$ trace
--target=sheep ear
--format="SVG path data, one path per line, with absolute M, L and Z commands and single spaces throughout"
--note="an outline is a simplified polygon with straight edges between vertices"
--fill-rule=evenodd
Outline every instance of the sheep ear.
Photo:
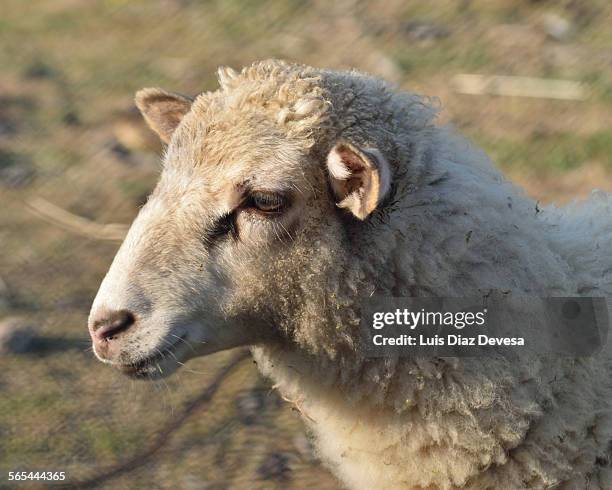
M 181 121 L 184 115 L 189 112 L 193 99 L 179 94 L 168 92 L 158 88 L 146 88 L 137 92 L 135 98 L 136 105 L 142 114 L 148 124 L 159 136 L 162 141 L 168 144 L 174 131 Z
M 361 149 L 354 145 L 347 142 L 339 142 L 331 150 L 327 158 L 327 166 L 332 189 L 334 193 L 339 207 L 346 209 L 359 219 L 363 220 L 369 216 L 385 198 L 389 191 L 391 182 L 391 174 L 388 162 L 378 150 L 373 148 Z

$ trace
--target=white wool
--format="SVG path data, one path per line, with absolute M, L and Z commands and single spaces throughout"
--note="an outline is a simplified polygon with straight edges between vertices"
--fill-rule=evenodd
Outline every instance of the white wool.
M 421 360 L 416 362 L 400 359 L 366 360 L 356 353 L 344 355 L 331 334 L 326 349 L 330 356 L 315 352 L 324 342 L 320 327 L 301 338 L 314 352 L 262 346 L 253 349 L 261 371 L 272 378 L 286 398 L 294 400 L 314 434 L 322 459 L 350 489 L 398 488 L 477 489 L 611 488 L 612 396 L 610 346 L 594 358 L 573 360 L 542 357 L 522 366 L 492 359 Z M 595 195 L 591 200 L 561 209 L 540 207 L 503 177 L 483 152 L 448 128 L 430 124 L 436 110 L 415 94 L 396 93 L 384 82 L 359 74 L 306 69 L 320 75 L 330 101 L 332 128 L 324 133 L 332 141 L 338 136 L 378 150 L 391 161 L 396 202 L 371 219 L 370 236 L 359 236 L 359 270 L 372 278 L 373 290 L 380 294 L 458 296 L 499 291 L 546 296 L 612 294 L 612 201 L 608 195 Z M 336 178 L 346 178 L 346 168 L 333 152 L 326 163 Z M 353 279 L 348 268 L 342 278 L 349 285 Z

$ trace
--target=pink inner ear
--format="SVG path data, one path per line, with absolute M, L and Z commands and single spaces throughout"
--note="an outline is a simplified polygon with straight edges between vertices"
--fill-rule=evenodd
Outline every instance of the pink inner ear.
M 338 147 L 337 151 L 342 161 L 346 167 L 350 170 L 351 174 L 359 173 L 364 170 L 365 166 L 361 158 L 356 154 L 349 148 L 343 146 L 339 148 Z
M 342 163 L 348 170 L 350 174 L 346 180 L 342 183 L 343 193 L 344 195 L 348 195 L 362 188 L 368 184 L 366 174 L 365 176 L 366 165 L 362 158 L 349 147 L 345 146 L 339 146 L 336 151 Z

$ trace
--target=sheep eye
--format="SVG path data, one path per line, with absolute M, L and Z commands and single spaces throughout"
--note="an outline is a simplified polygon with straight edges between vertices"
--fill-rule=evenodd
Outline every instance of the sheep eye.
M 286 207 L 287 201 L 284 196 L 270 192 L 255 192 L 250 195 L 248 202 L 248 206 L 257 211 L 268 214 L 280 213 Z

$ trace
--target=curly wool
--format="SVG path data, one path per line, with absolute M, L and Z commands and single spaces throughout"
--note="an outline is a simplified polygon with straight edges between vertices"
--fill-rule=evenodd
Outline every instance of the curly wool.
M 522 192 L 504 179 L 482 152 L 448 128 L 434 125 L 437 108 L 426 98 L 396 90 L 385 82 L 357 72 L 337 72 L 267 60 L 237 72 L 220 69 L 221 91 L 200 96 L 193 106 L 196 113 L 223 107 L 239 112 L 263 114 L 290 141 L 320 161 L 338 138 L 381 150 L 393 168 L 392 195 L 366 223 L 347 223 L 337 250 L 317 241 L 317 230 L 306 230 L 287 256 L 266 272 L 280 284 L 275 292 L 253 289 L 262 304 L 272 305 L 286 336 L 281 343 L 253 348 L 259 367 L 303 413 L 314 434 L 321 458 L 349 488 L 472 489 L 611 489 L 612 397 L 610 347 L 591 359 L 538 358 L 520 366 L 500 359 L 367 359 L 357 334 L 360 298 L 374 293 L 391 296 L 462 296 L 498 292 L 547 296 L 579 295 L 606 296 L 612 293 L 612 241 L 611 198 L 602 194 L 564 209 L 540 208 Z M 298 284 L 288 282 L 289 271 L 305 271 Z M 256 284 L 258 271 L 247 271 L 243 280 Z

